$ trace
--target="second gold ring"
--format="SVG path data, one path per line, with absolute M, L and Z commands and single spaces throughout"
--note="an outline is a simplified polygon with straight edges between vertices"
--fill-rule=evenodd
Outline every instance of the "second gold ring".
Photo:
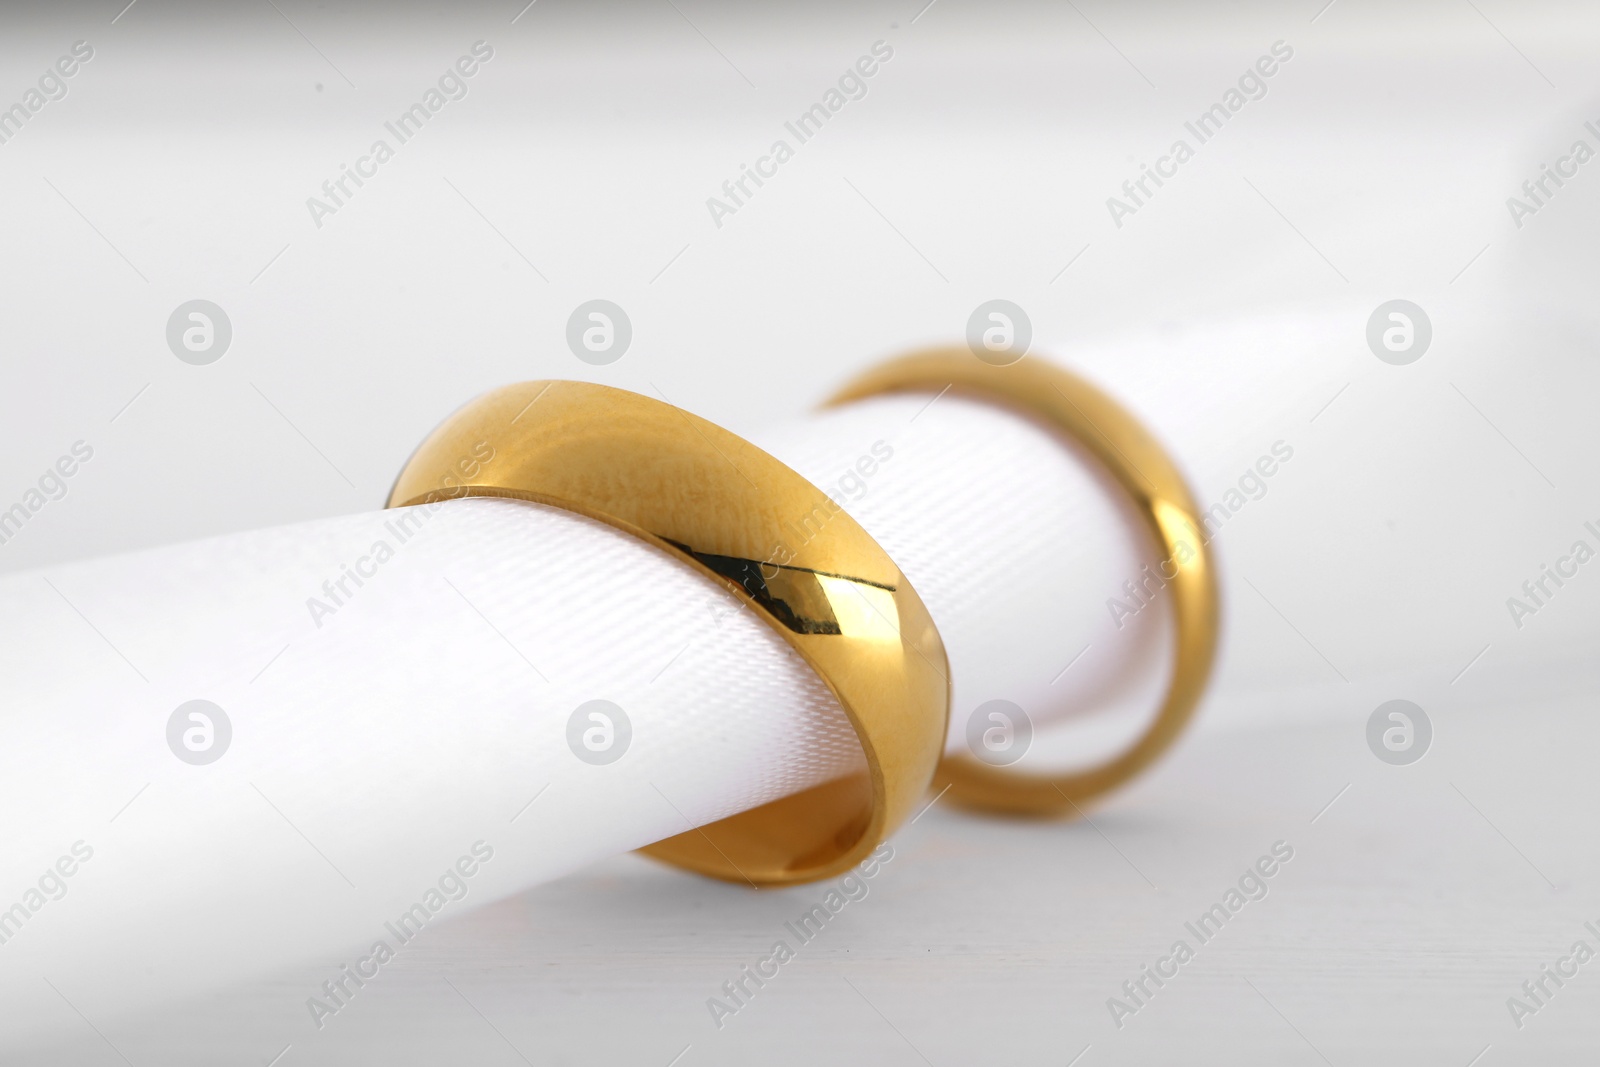
M 1100 765 L 1075 773 L 1039 774 L 992 766 L 964 754 L 946 755 L 940 765 L 935 787 L 949 787 L 950 798 L 969 807 L 1020 814 L 1068 814 L 1080 812 L 1079 804 L 1108 792 L 1139 774 L 1167 750 L 1185 728 L 1205 688 L 1216 652 L 1219 611 L 1216 573 L 1195 501 L 1174 462 L 1153 435 L 1117 402 L 1083 378 L 1034 357 L 1002 367 L 981 362 L 965 349 L 939 349 L 913 354 L 871 369 L 828 401 L 831 406 L 888 393 L 952 393 L 998 404 L 1033 418 L 1089 451 L 1129 496 L 1162 553 L 1161 570 L 1175 621 L 1173 672 L 1165 697 L 1150 725 L 1129 748 Z

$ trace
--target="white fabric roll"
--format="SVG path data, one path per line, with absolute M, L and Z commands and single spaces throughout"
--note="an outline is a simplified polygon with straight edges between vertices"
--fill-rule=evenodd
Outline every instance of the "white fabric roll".
M 402 915 L 419 901 L 442 917 L 845 772 L 862 758 L 841 709 L 784 641 L 710 581 L 672 557 L 601 524 L 546 506 L 470 498 L 423 510 L 350 516 L 13 575 L 0 581 L 0 660 L 7 744 L 0 752 L 0 907 L 17 905 L 0 951 L 0 991 L 18 1019 L 63 1022 L 55 985 L 106 1018 L 309 958 L 356 966 L 379 939 L 398 949 Z M 906 569 L 945 633 L 959 700 L 1040 691 L 1064 709 L 1130 675 L 1110 647 L 1059 677 L 1102 608 L 1079 595 L 1079 572 L 1133 573 L 1138 543 L 1121 531 L 1117 500 L 1049 434 L 999 410 L 954 397 L 873 400 L 811 421 L 774 441 L 797 469 L 848 503 Z M 632 724 L 627 751 L 606 766 L 583 762 L 568 744 L 568 720 L 582 703 L 612 700 Z M 212 701 L 226 716 L 232 736 L 216 761 L 194 766 L 181 758 L 168 719 L 190 700 Z M 439 886 L 457 861 L 474 872 Z
M 103 1020 L 303 960 L 358 967 L 417 904 L 429 922 L 834 776 L 861 758 L 842 713 L 788 645 L 705 576 L 609 527 L 530 503 L 473 499 L 438 506 L 419 530 L 403 531 L 394 512 L 347 517 L 2 577 L 0 623 L 0 993 L 12 1011 L 6 1041 L 77 1021 L 62 999 Z M 875 399 L 751 436 L 841 501 L 899 562 L 940 626 L 955 681 L 949 747 L 964 745 L 967 717 L 989 698 L 1017 702 L 1040 728 L 1022 766 L 1061 766 L 1101 759 L 1145 722 L 1165 681 L 1169 621 L 1159 600 L 1119 620 L 1109 608 L 1155 553 L 1118 490 L 1058 437 L 1011 413 L 949 395 Z M 1361 614 L 1367 645 L 1323 651 L 1318 625 L 1351 629 L 1345 573 L 1387 566 L 1388 542 L 1329 545 L 1341 501 L 1285 488 L 1331 462 L 1374 470 L 1391 443 L 1342 438 L 1335 457 L 1319 441 L 1351 385 L 1350 350 L 1363 316 L 1344 308 L 1207 331 L 1159 331 L 1073 354 L 1170 443 L 1204 510 L 1223 504 L 1216 542 L 1224 587 L 1224 649 L 1212 704 L 1300 713 L 1368 706 L 1393 695 L 1443 693 L 1485 649 L 1481 617 L 1457 612 L 1414 634 L 1402 613 Z M 230 746 L 213 764 L 192 766 L 168 748 L 168 719 L 194 698 L 215 702 L 233 723 Z M 595 698 L 626 709 L 633 737 L 619 761 L 592 766 L 568 746 L 568 719 Z M 1507 667 L 1485 676 L 1526 686 L 1539 657 L 1584 655 L 1587 624 L 1493 652 Z M 1409 474 L 1391 479 L 1404 505 L 1446 516 L 1471 505 L 1478 484 Z M 1420 595 L 1443 595 L 1467 575 L 1475 598 L 1512 583 L 1506 566 L 1405 574 Z M 1487 433 L 1467 404 L 1424 428 L 1447 448 L 1476 448 Z M 1272 572 L 1317 565 L 1300 595 L 1319 600 L 1277 606 Z M 1509 511 L 1454 551 L 1484 561 L 1483 543 L 1534 520 Z M 1295 456 L 1253 487 L 1239 473 L 1289 449 Z
M 20 903 L 0 950 L 0 993 L 23 1020 L 59 1014 L 46 978 L 108 1013 L 191 992 L 283 962 L 367 947 L 426 892 L 458 858 L 493 849 L 446 915 L 816 782 L 860 760 L 850 729 L 818 680 L 786 646 L 745 611 L 714 618 L 715 590 L 700 576 L 633 538 L 566 512 L 505 501 L 465 500 L 443 506 L 402 544 L 390 514 L 358 515 L 13 576 L 1 585 L 7 620 L 0 646 L 7 743 L 0 755 L 1 908 Z M 589 699 L 613 700 L 631 718 L 633 740 L 618 762 L 597 767 L 578 760 L 566 742 L 568 715 Z M 231 722 L 232 742 L 213 764 L 190 766 L 168 749 L 168 716 L 194 698 L 215 702 Z M 316 627 L 305 602 L 358 563 L 373 574 Z M 40 877 L 75 847 L 87 856 L 69 878 Z M 383 564 L 362 563 L 380 541 L 394 549 Z
M 861 759 L 848 725 L 822 685 L 774 632 L 682 562 L 605 526 L 555 509 L 480 498 L 441 504 L 418 530 L 399 528 L 397 512 L 349 516 L 0 578 L 0 840 L 0 993 L 12 1010 L 11 1039 L 74 1021 L 60 994 L 104 1019 L 306 960 L 359 967 L 379 939 L 399 948 L 395 923 L 419 902 L 430 922 L 828 778 Z M 997 697 L 1018 703 L 1040 727 L 1022 767 L 1066 766 L 1099 760 L 1146 722 L 1164 681 L 1169 622 L 1159 601 L 1119 619 L 1110 608 L 1155 552 L 1119 491 L 1056 435 L 1006 411 L 951 395 L 877 398 L 751 436 L 841 501 L 897 561 L 928 605 L 948 648 L 954 686 L 949 747 L 961 747 L 972 710 Z M 1233 499 L 1258 457 L 1296 449 L 1263 491 L 1230 508 L 1212 548 L 1254 547 L 1249 566 L 1303 566 L 1297 540 L 1242 541 L 1258 515 L 1305 535 L 1322 529 L 1326 503 L 1287 489 L 1316 458 L 1316 420 L 1341 393 L 1360 316 L 1346 310 L 1323 317 L 1303 313 L 1201 335 L 1160 333 L 1075 354 L 1170 443 L 1203 508 Z M 1224 554 L 1224 658 L 1213 701 L 1284 709 L 1281 692 L 1318 693 L 1295 710 L 1447 685 L 1483 639 L 1467 615 L 1338 667 Z M 168 722 L 180 705 L 199 698 L 225 709 L 233 740 L 216 762 L 191 766 L 168 746 Z M 594 766 L 568 746 L 568 720 L 590 700 L 610 700 L 627 713 L 632 741 L 616 762 Z M 1338 609 L 1348 568 L 1384 557 L 1364 546 L 1306 584 Z M 1380 616 L 1362 624 L 1377 632 L 1406 622 Z M 1545 642 L 1546 656 L 1588 646 Z

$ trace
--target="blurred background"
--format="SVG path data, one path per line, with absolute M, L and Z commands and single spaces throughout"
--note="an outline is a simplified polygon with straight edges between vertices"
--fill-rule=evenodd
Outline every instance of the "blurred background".
M 1600 868 L 1593 856 L 1598 566 L 1519 620 L 1507 603 L 1581 538 L 1600 548 L 1592 294 L 1600 203 L 1600 11 L 1579 3 L 1436 2 L 731 4 L 691 0 L 377 5 L 280 0 L 217 4 L 7 4 L 0 20 L 0 416 L 0 510 L 20 501 L 80 441 L 93 457 L 0 545 L 1 571 L 378 507 L 408 452 L 449 409 L 507 380 L 575 377 L 661 395 L 741 434 L 800 416 L 868 362 L 920 344 L 960 342 L 975 307 L 1002 298 L 1026 310 L 1035 348 L 1076 364 L 1164 430 L 1205 502 L 1219 500 L 1276 440 L 1296 457 L 1221 538 L 1234 596 L 1222 668 L 1196 737 L 1088 824 L 1002 824 L 937 809 L 902 834 L 871 895 L 723 1029 L 708 1024 L 704 1003 L 821 890 L 750 894 L 624 858 L 441 927 L 325 1029 L 308 1029 L 301 1000 L 316 968 L 101 1033 L 86 1017 L 79 1045 L 41 1050 L 35 1063 L 720 1062 L 1138 1063 L 1304 1062 L 1577 1063 L 1599 1044 L 1600 969 L 1523 991 L 1581 939 L 1600 951 Z M 1268 893 L 1143 1004 L 1122 990 L 1278 840 L 1295 849 Z M 1374 758 L 1365 730 L 1375 707 L 1403 697 L 1432 717 L 1430 758 L 1402 768 Z M 1385 362 L 1368 343 L 1368 318 L 1393 299 L 1425 310 L 1432 340 L 1414 363 Z M 621 308 L 632 337 L 614 363 L 586 363 L 568 346 L 568 318 L 593 299 Z M 195 306 L 217 332 L 201 354 L 181 342 Z M 1220 102 L 1230 117 L 1202 140 L 1190 127 Z M 820 102 L 830 115 L 803 139 L 790 127 Z M 1226 425 L 1170 417 L 1188 406 L 1227 412 Z

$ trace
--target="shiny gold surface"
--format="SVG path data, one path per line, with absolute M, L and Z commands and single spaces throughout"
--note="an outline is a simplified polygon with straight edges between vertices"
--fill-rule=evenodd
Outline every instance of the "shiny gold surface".
M 1183 479 L 1164 449 L 1136 419 L 1095 386 L 1063 369 L 1033 358 L 1002 367 L 982 363 L 964 348 L 916 353 L 870 370 L 828 401 L 836 405 L 884 393 L 949 391 L 1013 408 L 1057 430 L 1089 450 L 1133 499 L 1163 553 L 1161 575 L 1176 571 L 1166 582 L 1175 624 L 1175 656 L 1171 681 L 1155 720 L 1132 746 L 1108 762 L 1085 771 L 1056 775 L 1034 774 L 988 765 L 967 754 L 945 757 L 934 782 L 959 803 L 979 809 L 1031 814 L 1081 813 L 1080 805 L 1128 781 L 1158 758 L 1183 731 L 1204 689 L 1215 658 L 1219 615 L 1217 581 L 1197 507 Z
M 516 497 L 584 514 L 636 535 L 727 585 L 792 645 L 835 695 L 858 733 L 867 773 L 839 779 L 652 845 L 645 853 L 713 877 L 761 885 L 797 883 L 831 876 L 855 865 L 910 814 L 935 771 L 946 732 L 950 697 L 945 651 L 925 607 L 892 560 L 836 503 L 782 463 L 727 431 L 663 402 L 609 387 L 555 380 L 509 385 L 479 397 L 448 418 L 411 457 L 390 494 L 389 507 L 402 507 L 467 495 Z

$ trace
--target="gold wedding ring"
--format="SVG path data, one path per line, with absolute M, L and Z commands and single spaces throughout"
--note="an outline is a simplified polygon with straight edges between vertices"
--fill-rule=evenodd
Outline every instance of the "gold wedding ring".
M 797 651 L 837 698 L 859 738 L 866 769 L 656 843 L 642 851 L 666 862 L 729 881 L 776 886 L 825 878 L 855 866 L 907 817 L 926 790 L 942 752 L 949 710 L 948 666 L 943 646 L 928 611 L 893 561 L 837 503 L 779 461 L 728 431 L 666 403 L 611 387 L 568 381 L 533 382 L 501 387 L 466 404 L 432 433 L 409 460 L 391 492 L 388 507 L 403 507 L 471 495 L 528 500 L 583 514 L 635 535 L 730 588 Z M 494 448 L 494 464 L 470 462 L 486 442 Z
M 912 354 L 866 372 L 829 400 L 829 407 L 886 393 L 954 393 L 1005 406 L 1046 425 L 1089 450 L 1133 500 L 1163 553 L 1160 571 L 1170 597 L 1174 623 L 1175 656 L 1170 683 L 1155 719 L 1133 745 L 1107 762 L 1084 771 L 1065 774 L 1032 774 L 991 766 L 965 753 L 945 757 L 934 783 L 966 806 L 1011 813 L 1060 814 L 1080 812 L 1079 805 L 1128 781 L 1158 758 L 1182 732 L 1201 697 L 1215 657 L 1218 626 L 1217 580 L 1196 505 L 1177 467 L 1154 437 L 1118 403 L 1090 383 L 1058 367 L 1034 358 L 1000 367 L 982 362 L 965 349 L 940 349 Z

